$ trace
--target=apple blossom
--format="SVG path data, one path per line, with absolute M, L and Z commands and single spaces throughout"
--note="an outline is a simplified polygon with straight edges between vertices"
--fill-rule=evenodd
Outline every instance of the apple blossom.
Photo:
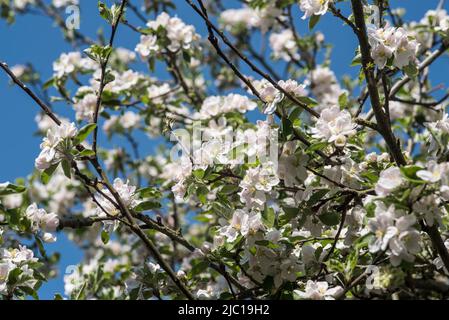
M 308 280 L 305 287 L 305 291 L 294 290 L 299 297 L 303 299 L 320 300 L 334 300 L 339 293 L 343 291 L 343 287 L 337 286 L 330 289 L 328 283 L 324 281 L 316 281 Z
M 300 8 L 304 13 L 304 17 L 303 15 L 302 19 L 306 19 L 311 16 L 316 15 L 323 15 L 327 12 L 330 0 L 301 0 L 300 3 Z
M 345 110 L 341 111 L 338 105 L 330 108 L 326 109 L 321 112 L 320 117 L 312 130 L 315 137 L 323 139 L 329 142 L 334 142 L 335 145 L 341 147 L 346 144 L 346 138 L 354 135 L 355 133 L 356 124 L 352 123 L 351 115 Z
M 399 168 L 395 167 L 390 167 L 380 173 L 379 179 L 375 187 L 376 193 L 381 196 L 386 196 L 401 185 L 403 181 L 402 175 Z

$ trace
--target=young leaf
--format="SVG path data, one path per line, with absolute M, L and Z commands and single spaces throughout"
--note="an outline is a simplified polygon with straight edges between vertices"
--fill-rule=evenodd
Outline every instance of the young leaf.
M 90 133 L 94 131 L 94 129 L 98 126 L 94 123 L 89 123 L 91 124 L 88 124 L 79 130 L 79 131 L 76 137 L 75 138 L 75 143 L 76 145 L 82 142 L 88 137 Z
M 69 162 L 67 160 L 63 160 L 62 162 L 62 166 L 63 170 L 64 173 L 67 178 L 71 179 L 71 168 Z
M 310 17 L 309 24 L 309 30 L 312 30 L 319 21 L 321 17 L 320 15 L 313 15 Z
M 57 168 L 59 165 L 59 163 L 58 163 L 51 166 L 45 170 L 41 173 L 41 180 L 44 185 L 46 185 L 49 181 L 51 178 L 54 172 Z
M 109 242 L 110 236 L 108 232 L 104 230 L 102 230 L 101 235 L 101 239 L 104 244 L 107 244 Z
M 145 201 L 143 202 L 142 202 L 134 208 L 134 211 L 139 212 L 147 211 L 149 210 L 161 208 L 161 204 L 159 202 L 153 201 Z

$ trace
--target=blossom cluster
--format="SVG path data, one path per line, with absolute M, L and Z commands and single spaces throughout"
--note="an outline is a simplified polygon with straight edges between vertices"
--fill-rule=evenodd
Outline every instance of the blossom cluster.
M 51 128 L 48 130 L 46 136 L 40 146 L 41 151 L 38 157 L 36 158 L 35 163 L 36 168 L 40 170 L 44 170 L 66 158 L 71 149 L 72 144 L 71 139 L 75 137 L 78 131 L 74 123 L 62 122 L 60 126 Z
M 155 20 L 147 23 L 147 27 L 151 33 L 147 35 L 142 35 L 140 39 L 140 43 L 136 46 L 135 50 L 142 58 L 146 58 L 153 53 L 157 53 L 160 49 L 164 48 L 161 43 L 162 39 L 168 39 L 169 43 L 166 47 L 170 52 L 177 52 L 181 49 L 187 50 L 191 48 L 193 43 L 200 37 L 195 31 L 195 28 L 190 25 L 186 25 L 179 17 L 171 17 L 165 12 L 160 13 Z
M 58 216 L 54 213 L 48 213 L 43 209 L 39 209 L 35 203 L 33 203 L 27 208 L 25 213 L 27 218 L 31 221 L 31 227 L 34 232 L 41 230 L 43 231 L 42 238 L 45 242 L 52 242 L 56 241 L 56 237 L 51 232 L 55 232 L 59 224 L 59 220 Z
M 411 39 L 407 31 L 403 28 L 387 27 L 381 28 L 371 28 L 368 33 L 370 45 L 372 46 L 372 57 L 380 69 L 384 68 L 389 60 L 392 59 L 392 64 L 396 67 L 400 69 L 412 64 L 416 64 L 416 55 L 418 52 L 419 46 L 416 40 Z

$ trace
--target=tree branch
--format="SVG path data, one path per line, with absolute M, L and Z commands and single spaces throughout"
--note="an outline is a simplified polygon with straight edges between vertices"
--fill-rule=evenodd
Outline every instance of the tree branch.
M 355 24 L 358 30 L 356 34 L 359 40 L 362 59 L 362 66 L 366 79 L 372 107 L 377 121 L 378 132 L 382 135 L 393 157 L 398 165 L 402 166 L 406 164 L 405 158 L 395 137 L 389 124 L 390 122 L 387 116 L 382 109 L 379 94 L 377 87 L 377 82 L 374 75 L 374 69 L 375 65 L 371 55 L 371 49 L 368 40 L 363 8 L 363 3 L 359 0 L 351 0 L 355 20 Z

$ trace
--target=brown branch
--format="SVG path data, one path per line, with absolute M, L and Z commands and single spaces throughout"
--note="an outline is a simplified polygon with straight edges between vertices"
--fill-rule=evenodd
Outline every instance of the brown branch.
M 197 1 L 200 3 L 201 9 L 194 4 L 192 0 L 185 0 L 200 16 L 205 22 L 207 26 L 209 34 L 209 40 L 215 48 L 217 52 L 222 58 L 225 56 L 219 47 L 217 38 L 215 37 L 214 32 L 222 39 L 224 43 L 236 53 L 240 59 L 244 61 L 252 70 L 272 84 L 275 88 L 281 92 L 290 100 L 295 104 L 299 106 L 305 110 L 313 116 L 318 118 L 320 116 L 319 113 L 309 107 L 305 104 L 300 101 L 292 94 L 285 90 L 273 79 L 266 73 L 262 71 L 243 54 L 240 50 L 235 47 L 229 39 L 225 36 L 223 32 L 219 29 L 209 20 L 206 9 L 202 1 L 202 0 Z M 249 82 L 246 77 L 242 76 L 239 71 L 237 74 L 246 83 Z M 231 66 L 228 59 L 224 61 L 236 72 Z M 249 86 L 252 91 L 254 92 L 253 87 Z M 260 96 L 257 97 L 260 99 Z
M 398 165 L 402 166 L 406 164 L 405 158 L 393 133 L 387 116 L 382 109 L 377 84 L 374 73 L 374 62 L 371 56 L 371 48 L 368 41 L 367 30 L 364 16 L 363 5 L 360 0 L 351 0 L 356 25 L 358 32 L 355 33 L 359 41 L 362 60 L 362 68 L 366 79 L 372 107 L 377 121 L 378 131 L 383 137 L 393 157 Z
M 19 79 L 17 78 L 5 62 L 0 62 L 0 68 L 2 68 L 11 78 L 14 83 L 15 83 L 24 91 L 37 103 L 47 116 L 49 116 L 58 126 L 62 123 L 61 122 L 48 105 L 44 102 L 31 90 Z
M 112 28 L 110 37 L 109 42 L 109 46 L 111 50 L 107 55 L 103 61 L 102 61 L 100 66 L 101 70 L 100 82 L 94 114 L 93 123 L 98 124 L 99 111 L 101 107 L 102 100 L 102 96 L 104 89 L 106 85 L 105 81 L 106 73 L 107 66 L 110 58 L 115 37 L 121 18 L 124 13 L 125 8 L 128 0 L 122 0 L 119 11 L 118 15 L 115 21 L 113 21 L 111 26 Z M 93 139 L 93 143 L 92 148 L 97 156 L 97 145 L 98 129 L 98 125 L 94 128 Z

